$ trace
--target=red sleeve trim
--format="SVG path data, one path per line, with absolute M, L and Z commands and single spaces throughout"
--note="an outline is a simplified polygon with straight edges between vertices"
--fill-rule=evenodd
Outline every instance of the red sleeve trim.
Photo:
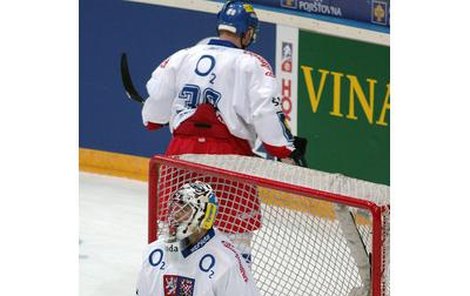
M 156 130 L 162 127 L 163 125 L 157 123 L 149 122 L 148 123 L 146 126 L 147 130 L 151 131 Z
M 288 149 L 287 146 L 279 146 L 281 147 L 276 146 L 272 146 L 265 143 L 263 143 L 264 146 L 267 152 L 271 155 L 275 156 L 279 158 L 285 158 L 289 157 L 292 152 L 292 150 Z

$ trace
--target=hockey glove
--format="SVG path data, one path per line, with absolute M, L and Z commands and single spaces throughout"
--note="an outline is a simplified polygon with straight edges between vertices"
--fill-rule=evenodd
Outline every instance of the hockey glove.
M 291 153 L 289 157 L 294 161 L 296 165 L 303 167 L 308 167 L 307 162 L 305 157 L 307 145 L 307 139 L 305 138 L 294 136 L 294 143 L 295 150 Z

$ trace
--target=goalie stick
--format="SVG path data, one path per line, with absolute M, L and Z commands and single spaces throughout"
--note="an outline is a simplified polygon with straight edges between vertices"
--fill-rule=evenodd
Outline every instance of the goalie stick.
M 141 104 L 144 104 L 145 100 L 137 91 L 133 84 L 129 70 L 126 53 L 122 53 L 121 56 L 120 66 L 121 76 L 122 82 L 128 98 Z
M 341 229 L 345 237 L 352 256 L 358 269 L 361 282 L 361 286 L 352 288 L 348 295 L 349 296 L 370 296 L 370 290 L 371 279 L 370 268 L 370 258 L 363 240 L 361 236 L 353 215 L 346 205 L 338 205 L 335 206 L 335 212 Z

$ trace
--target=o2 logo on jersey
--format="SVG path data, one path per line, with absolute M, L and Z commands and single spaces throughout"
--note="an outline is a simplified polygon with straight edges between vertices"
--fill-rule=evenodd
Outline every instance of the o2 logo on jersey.
M 210 55 L 203 55 L 199 60 L 196 65 L 195 73 L 199 75 L 200 76 L 206 76 L 212 71 L 214 67 L 216 62 L 214 57 Z
M 215 272 L 214 272 L 212 268 L 215 266 L 215 258 L 214 256 L 210 254 L 205 254 L 201 259 L 199 263 L 199 266 L 200 270 L 209 274 L 208 278 L 212 278 Z
M 209 55 L 204 55 L 202 56 L 201 56 L 196 65 L 196 67 L 194 71 L 197 75 L 204 77 L 210 74 L 211 74 L 211 78 L 209 82 L 214 85 L 214 80 L 216 79 L 216 75 L 213 73 L 211 73 L 215 66 L 216 62 L 215 58 L 213 56 Z
M 149 264 L 154 267 L 159 267 L 162 271 L 165 267 L 165 263 L 163 260 L 163 250 L 159 249 L 154 249 L 150 254 L 148 260 L 149 260 Z

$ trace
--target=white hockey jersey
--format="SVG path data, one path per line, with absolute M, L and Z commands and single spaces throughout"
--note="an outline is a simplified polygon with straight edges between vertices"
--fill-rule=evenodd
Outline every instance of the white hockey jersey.
M 145 252 L 141 269 L 137 282 L 137 295 L 144 296 L 253 296 L 259 295 L 250 271 L 240 254 L 224 235 L 215 229 L 211 229 L 197 244 L 190 248 L 178 250 L 173 246 L 169 247 L 162 238 L 150 244 Z
M 292 134 L 286 124 L 279 97 L 279 87 L 270 64 L 262 57 L 252 52 L 235 47 L 231 42 L 215 38 L 206 43 L 202 42 L 192 47 L 178 51 L 162 62 L 154 72 L 147 84 L 147 89 L 149 96 L 144 105 L 142 112 L 144 126 L 149 122 L 160 124 L 168 123 L 172 132 L 185 120 L 194 114 L 196 107 L 203 103 L 210 103 L 217 109 L 219 118 L 225 123 L 231 134 L 239 138 L 246 140 L 254 147 L 256 138 L 269 145 L 278 147 L 285 146 L 290 150 L 294 150 Z

